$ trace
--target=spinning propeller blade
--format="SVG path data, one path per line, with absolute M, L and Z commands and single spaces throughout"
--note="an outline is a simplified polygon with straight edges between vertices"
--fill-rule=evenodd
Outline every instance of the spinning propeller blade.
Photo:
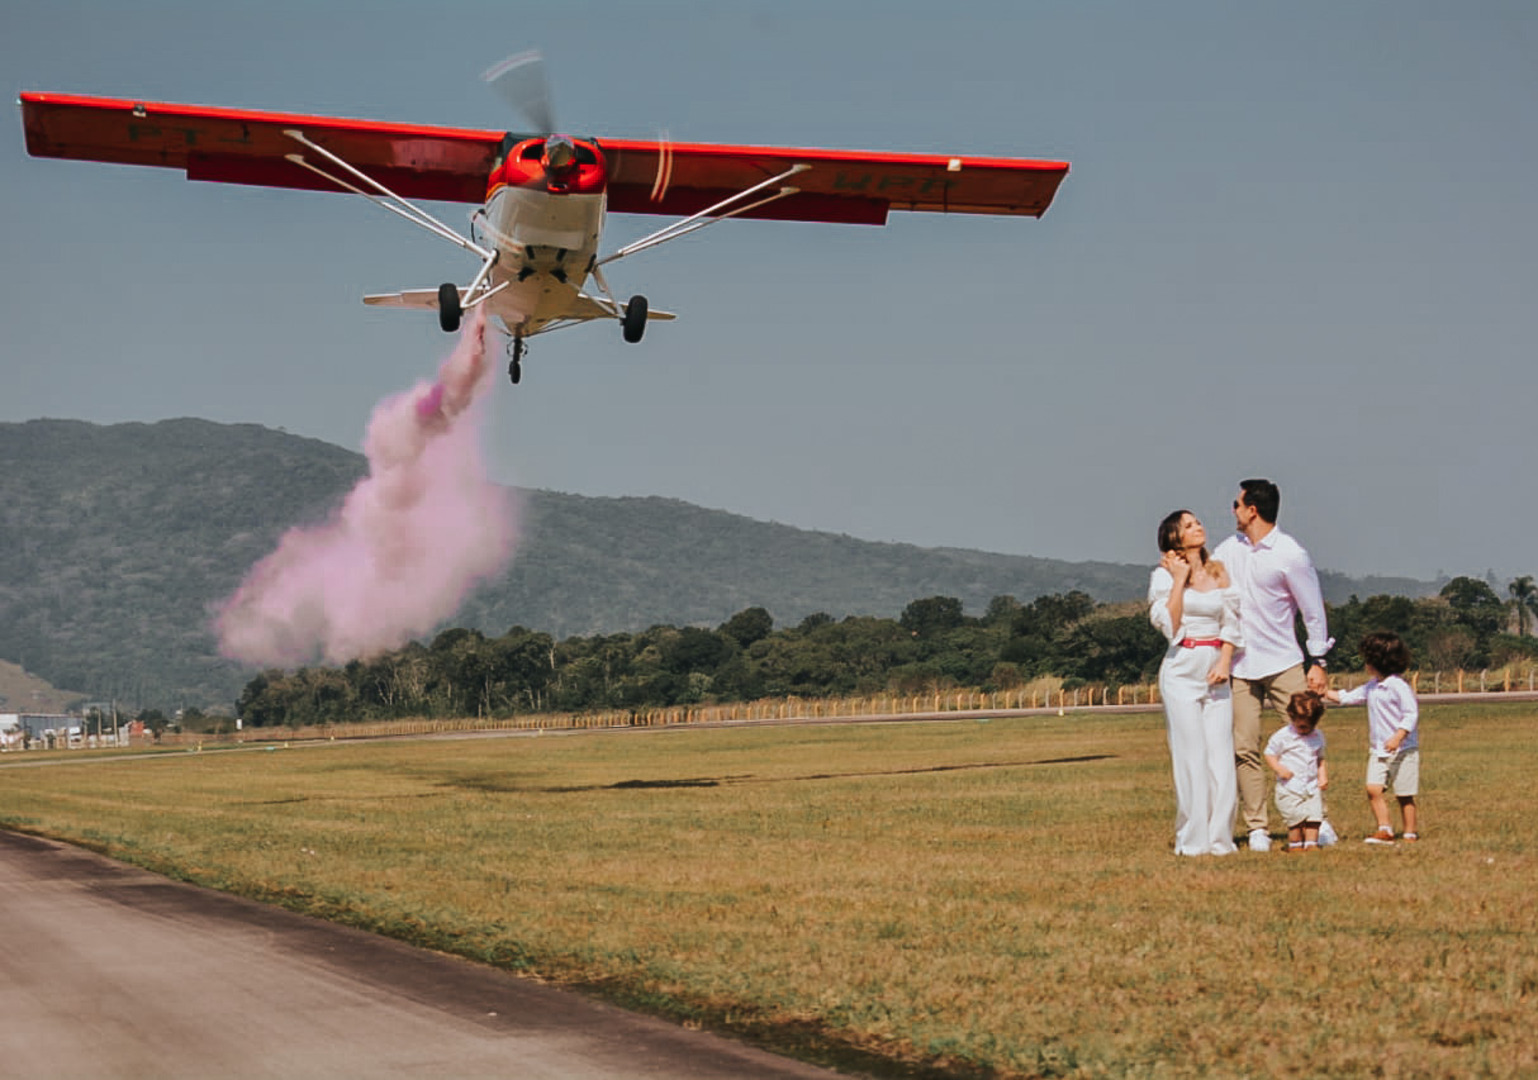
M 651 201 L 660 202 L 665 198 L 671 181 L 673 160 L 671 139 L 667 129 L 661 129 L 658 138 L 659 150 L 656 174 L 650 195 Z
M 483 80 L 532 125 L 535 132 L 544 135 L 552 134 L 556 129 L 542 54 L 536 49 L 511 56 L 487 69 L 482 76 Z

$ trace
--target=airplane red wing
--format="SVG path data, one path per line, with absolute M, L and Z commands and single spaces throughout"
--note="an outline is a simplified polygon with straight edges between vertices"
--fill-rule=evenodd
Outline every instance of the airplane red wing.
M 480 203 L 504 133 L 266 112 L 29 92 L 20 96 L 29 153 L 40 156 L 182 168 L 190 179 L 333 191 L 332 183 L 284 158 L 302 148 L 283 132 L 294 128 L 405 198 Z M 882 225 L 889 210 L 1041 216 L 1068 170 L 1065 162 L 622 140 L 599 140 L 610 165 L 609 210 L 688 216 L 802 164 L 811 167 L 783 181 L 801 192 L 740 213 L 743 217 Z
M 304 150 L 283 132 L 295 128 L 404 197 L 477 203 L 485 199 L 487 181 L 503 132 L 459 129 L 43 93 L 22 93 L 20 98 L 29 153 L 39 156 L 183 168 L 189 179 L 332 191 L 338 187 L 310 171 L 286 160 L 284 155 Z
M 801 192 L 741 214 L 745 217 L 871 224 L 884 224 L 888 210 L 1042 216 L 1069 168 L 1067 162 L 955 156 L 606 140 L 601 142 L 610 165 L 609 208 L 618 212 L 690 215 L 800 164 L 811 167 L 783 181 Z

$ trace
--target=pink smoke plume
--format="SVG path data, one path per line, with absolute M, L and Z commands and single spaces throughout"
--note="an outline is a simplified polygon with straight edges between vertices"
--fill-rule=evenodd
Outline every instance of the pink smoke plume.
M 371 418 L 363 446 L 371 469 L 324 525 L 289 529 L 274 552 L 255 565 L 237 591 L 220 606 L 215 622 L 222 655 L 252 665 L 287 667 L 314 661 L 317 656 L 332 664 L 369 657 L 401 646 L 452 616 L 472 589 L 507 566 L 517 539 L 516 507 L 510 490 L 488 481 L 481 458 L 476 394 L 487 385 L 483 309 L 475 308 L 453 353 L 442 363 L 436 380 L 380 401 Z

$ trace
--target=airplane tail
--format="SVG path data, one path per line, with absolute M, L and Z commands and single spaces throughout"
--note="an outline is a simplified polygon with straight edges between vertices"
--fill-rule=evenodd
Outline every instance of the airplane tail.
M 438 309 L 438 289 L 410 289 L 395 293 L 366 295 L 362 298 L 364 303 L 370 305 L 434 311 Z M 462 306 L 467 297 L 468 290 L 462 287 L 459 291 Z
M 438 310 L 438 288 L 425 288 L 403 290 L 395 293 L 365 295 L 362 300 L 367 305 L 434 311 Z M 618 318 L 607 303 L 584 293 L 578 293 L 565 310 L 550 320 L 587 321 Z M 666 321 L 676 319 L 676 313 L 652 309 L 648 313 L 648 320 Z M 500 311 L 494 296 L 489 302 L 492 313 L 517 319 L 518 313 Z M 460 287 L 461 305 L 467 301 L 468 290 Z

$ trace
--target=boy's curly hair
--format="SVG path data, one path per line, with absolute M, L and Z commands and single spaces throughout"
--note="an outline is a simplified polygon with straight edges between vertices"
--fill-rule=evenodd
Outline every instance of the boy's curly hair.
M 1377 631 L 1367 634 L 1362 640 L 1359 650 L 1363 660 L 1382 676 L 1401 675 L 1410 668 L 1411 657 L 1407 646 L 1398 635 L 1390 631 Z
M 1296 720 L 1307 720 L 1316 727 L 1323 717 L 1325 710 L 1324 699 L 1318 694 L 1311 691 L 1305 691 L 1292 694 L 1287 707 L 1287 713 L 1290 718 Z

